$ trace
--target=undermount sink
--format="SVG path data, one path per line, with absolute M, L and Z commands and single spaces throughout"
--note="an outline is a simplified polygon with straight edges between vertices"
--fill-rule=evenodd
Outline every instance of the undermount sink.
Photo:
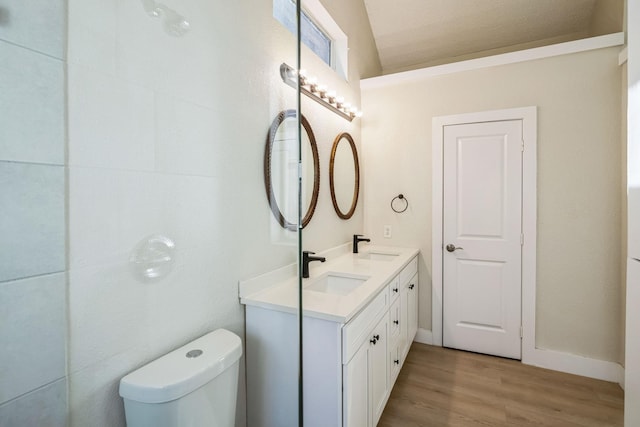
M 395 253 L 373 252 L 365 252 L 359 254 L 357 258 L 375 261 L 392 261 L 396 259 L 400 254 Z
M 304 287 L 307 290 L 330 294 L 343 295 L 347 295 L 352 292 L 366 282 L 370 276 L 362 276 L 343 273 L 329 272 L 324 274 L 316 279 L 312 279 L 312 282 Z

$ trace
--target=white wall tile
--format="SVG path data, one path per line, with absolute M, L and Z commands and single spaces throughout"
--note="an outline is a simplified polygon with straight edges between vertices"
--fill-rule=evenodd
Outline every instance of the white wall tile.
M 69 164 L 73 166 L 85 166 L 152 171 L 155 163 L 154 128 L 154 97 L 153 92 L 120 79 L 76 65 L 69 64 L 68 73 L 69 107 Z
M 39 427 L 43 426 L 50 427 L 67 427 L 67 383 L 66 379 L 61 379 L 4 404 L 0 405 L 0 419 L 3 427 L 28 427 L 35 426 Z
M 184 17 L 190 24 L 190 30 L 180 38 L 170 34 L 165 29 L 163 17 L 154 18 L 145 11 L 141 1 L 135 4 L 121 0 L 118 15 L 116 32 L 117 36 L 117 75 L 126 80 L 154 90 L 175 95 L 201 105 L 212 107 L 220 104 L 223 99 L 227 104 L 234 101 L 234 87 L 231 83 L 235 71 L 242 68 L 240 64 L 231 65 L 226 56 L 225 51 L 234 52 L 234 58 L 241 60 L 249 53 L 242 46 L 239 38 L 233 38 L 234 49 L 228 49 L 229 39 L 219 31 L 219 22 L 233 19 L 225 10 L 223 5 L 200 0 L 189 2 L 165 2 L 175 13 Z
M 197 333 L 203 319 L 211 317 L 208 304 L 212 299 L 211 279 L 234 257 L 220 237 L 221 233 L 233 237 L 234 230 L 228 227 L 217 227 L 216 224 L 230 224 L 235 213 L 220 195 L 221 180 L 213 178 L 167 175 L 102 169 L 70 168 L 70 221 L 75 225 L 70 230 L 70 367 L 73 372 L 128 350 L 155 337 L 154 331 L 161 330 L 165 324 L 180 323 L 181 335 L 159 332 L 162 341 L 172 343 L 186 332 Z M 147 236 L 155 233 L 166 235 L 176 242 L 176 269 L 165 279 L 151 283 L 140 281 L 129 259 L 136 245 Z M 158 292 L 169 295 L 165 305 L 158 306 L 153 302 Z M 237 297 L 234 291 L 231 298 L 223 301 L 236 305 Z M 180 316 L 181 322 L 175 322 L 175 315 Z
M 161 220 L 166 214 L 159 203 L 163 190 L 157 174 L 108 169 L 71 167 L 69 171 L 69 220 L 72 225 L 69 231 L 69 265 L 71 270 L 89 266 L 91 267 L 118 264 L 128 260 L 132 250 L 142 238 L 161 230 Z
M 224 158 L 224 148 L 232 142 L 230 129 L 235 127 L 230 114 L 220 114 L 208 108 L 167 95 L 157 94 L 156 100 L 157 170 L 165 172 L 207 176 L 220 176 L 224 165 L 229 160 Z
M 64 46 L 66 7 L 66 0 L 49 0 L 44 2 L 37 0 L 23 0 L 19 1 L 5 0 L 0 0 L 0 39 L 8 41 L 35 50 L 60 59 L 64 57 Z
M 148 296 L 148 286 L 136 280 L 126 257 L 120 263 L 70 270 L 69 309 L 70 322 L 68 346 L 69 346 L 69 369 L 72 374 L 89 366 L 106 360 L 119 354 L 127 354 L 136 359 L 140 347 L 145 347 L 148 341 L 147 332 L 153 328 L 148 319 L 148 313 L 152 308 Z
M 10 160 L 26 162 L 58 164 L 62 165 L 64 161 L 65 126 L 64 108 L 65 104 L 64 87 L 64 73 L 62 61 L 4 42 L 0 41 L 0 113 L 3 122 L 0 128 L 0 160 Z
M 3 241 L 0 247 L 0 281 L 4 281 L 55 272 L 63 271 L 65 267 L 65 186 L 64 168 L 60 166 L 36 165 L 0 161 L 0 204 L 2 211 L 0 218 L 0 235 Z
M 80 371 L 69 374 L 69 409 L 70 427 L 125 427 L 124 405 L 118 391 L 120 379 L 129 373 L 151 360 L 149 353 L 143 349 L 138 352 L 130 352 L 126 354 L 120 354 L 98 363 L 92 365 Z
M 69 63 L 82 65 L 95 70 L 114 75 L 116 63 L 116 37 L 117 1 L 84 0 L 82 1 L 70 1 L 68 5 L 68 23 L 69 33 L 75 36 L 68 39 L 68 59 Z M 132 2 L 136 8 L 140 5 Z
M 65 288 L 65 273 L 60 273 L 16 281 L 0 283 L 0 358 L 0 402 L 7 401 L 65 376 L 66 293 Z

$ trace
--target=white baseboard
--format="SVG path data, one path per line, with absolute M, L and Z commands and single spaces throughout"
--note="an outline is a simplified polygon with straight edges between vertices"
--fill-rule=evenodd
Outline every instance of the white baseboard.
M 433 336 L 432 331 L 427 330 L 425 329 L 419 328 L 417 331 L 415 338 L 414 336 L 414 341 L 423 344 L 433 345 Z
M 540 349 L 537 348 L 532 351 L 523 353 L 522 363 L 558 371 L 587 377 L 617 383 L 624 387 L 624 370 L 620 364 L 613 362 L 599 360 L 556 351 Z
M 611 382 L 618 383 L 624 390 L 625 382 L 625 370 L 620 364 L 613 362 L 599 360 L 551 350 L 546 350 L 537 348 L 531 351 L 527 351 L 523 347 L 522 363 L 543 368 Z M 433 345 L 433 332 L 425 329 L 419 329 L 413 341 L 425 344 Z

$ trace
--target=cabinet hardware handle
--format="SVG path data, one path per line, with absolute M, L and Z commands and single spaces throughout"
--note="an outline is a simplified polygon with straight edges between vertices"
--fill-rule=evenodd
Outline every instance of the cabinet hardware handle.
M 393 288 L 393 292 L 397 293 L 398 292 L 398 288 Z
M 394 360 L 394 363 L 398 365 L 399 365 L 399 360 Z
M 410 290 L 414 289 L 415 285 L 414 284 L 410 284 L 409 287 L 409 289 L 412 289 Z
M 369 343 L 373 343 L 371 344 L 376 345 L 377 341 L 375 337 L 369 341 L 371 342 Z
M 393 323 L 397 325 L 399 324 L 399 321 L 398 320 L 394 320 Z
M 380 335 L 379 334 L 375 334 L 377 335 L 374 335 L 374 339 L 379 340 L 380 339 Z

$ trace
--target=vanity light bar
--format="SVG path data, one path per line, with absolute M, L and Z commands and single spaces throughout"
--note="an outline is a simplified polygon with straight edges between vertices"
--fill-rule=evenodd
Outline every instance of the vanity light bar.
M 329 91 L 326 85 L 318 84 L 316 77 L 308 77 L 304 70 L 297 71 L 285 63 L 282 63 L 280 67 L 280 74 L 283 81 L 290 86 L 294 88 L 298 88 L 298 77 L 300 81 L 300 91 L 304 94 L 347 120 L 351 122 L 355 117 L 362 117 L 362 112 L 350 104 L 344 102 L 344 98 L 340 97 L 333 91 Z

